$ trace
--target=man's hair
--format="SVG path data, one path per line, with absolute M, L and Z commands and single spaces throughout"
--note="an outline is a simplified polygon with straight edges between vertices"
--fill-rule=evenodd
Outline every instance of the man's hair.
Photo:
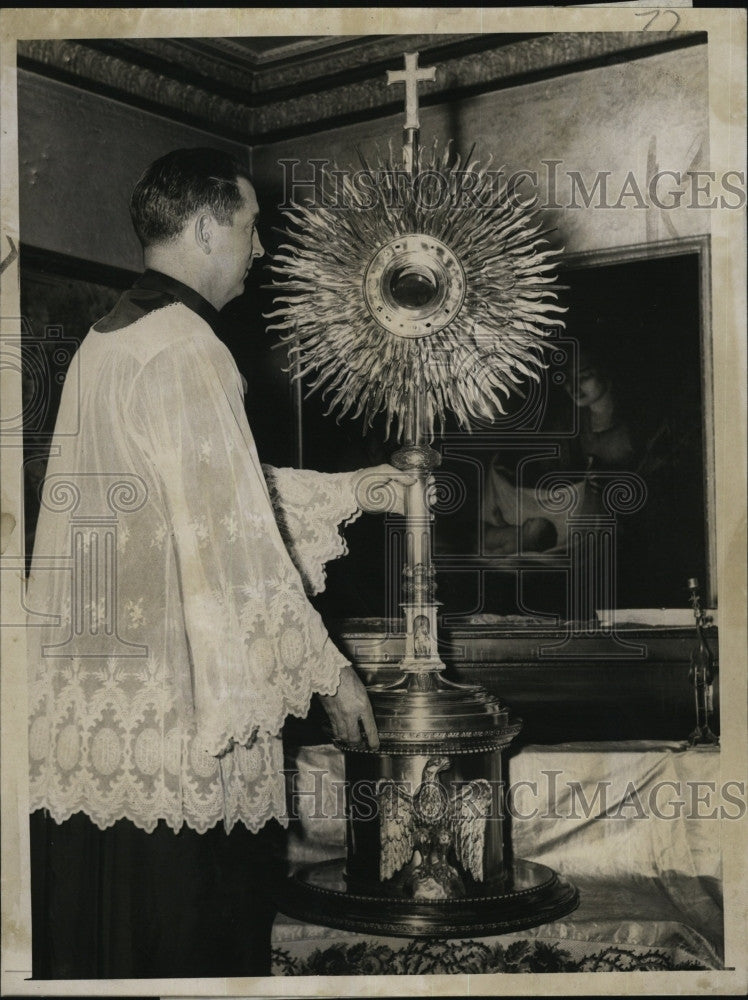
M 244 203 L 237 181 L 240 176 L 251 182 L 247 168 L 229 153 L 214 148 L 193 148 L 176 150 L 158 159 L 147 168 L 135 186 L 130 202 L 131 219 L 137 235 L 143 247 L 170 241 L 180 234 L 191 217 L 202 211 L 209 211 L 221 225 L 230 225 L 236 212 Z

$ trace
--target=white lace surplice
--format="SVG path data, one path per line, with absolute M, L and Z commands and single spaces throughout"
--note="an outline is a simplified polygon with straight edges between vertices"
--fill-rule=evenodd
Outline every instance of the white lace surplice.
M 307 600 L 297 564 L 313 592 L 324 588 L 324 562 L 346 551 L 337 526 L 358 515 L 353 474 L 326 475 L 289 469 L 271 470 L 274 496 L 294 543 L 294 562 L 283 542 L 244 411 L 241 378 L 231 356 L 206 323 L 182 304 L 173 304 L 113 333 L 90 332 L 78 353 L 78 393 L 70 376 L 60 409 L 43 495 L 29 588 L 31 809 L 45 808 L 60 822 L 81 810 L 103 829 L 124 817 L 150 832 L 161 818 L 177 831 L 184 822 L 201 832 L 222 820 L 229 829 L 239 820 L 253 831 L 285 810 L 281 727 L 287 714 L 306 715 L 312 692 L 333 693 L 345 661 Z

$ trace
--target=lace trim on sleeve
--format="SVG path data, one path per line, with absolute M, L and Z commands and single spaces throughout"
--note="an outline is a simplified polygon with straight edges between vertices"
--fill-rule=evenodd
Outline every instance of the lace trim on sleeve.
M 274 510 L 281 532 L 292 559 L 301 576 L 308 594 L 318 594 L 324 590 L 326 581 L 325 563 L 348 553 L 347 543 L 339 528 L 355 521 L 362 512 L 355 495 L 355 484 L 358 473 L 325 474 L 310 470 L 301 470 L 263 465 Z

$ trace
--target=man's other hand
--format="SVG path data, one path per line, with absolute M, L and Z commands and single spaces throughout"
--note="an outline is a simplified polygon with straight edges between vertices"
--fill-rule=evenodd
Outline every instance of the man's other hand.
M 320 700 L 330 720 L 335 738 L 353 744 L 360 744 L 362 740 L 362 730 L 369 748 L 376 750 L 380 744 L 372 707 L 365 687 L 351 666 L 346 666 L 341 670 L 339 687 L 334 695 L 320 696 Z
M 358 471 L 354 489 L 357 502 L 361 509 L 369 513 L 388 513 L 405 514 L 405 504 L 406 488 L 416 482 L 417 478 L 413 473 L 403 472 L 388 464 L 383 464 Z

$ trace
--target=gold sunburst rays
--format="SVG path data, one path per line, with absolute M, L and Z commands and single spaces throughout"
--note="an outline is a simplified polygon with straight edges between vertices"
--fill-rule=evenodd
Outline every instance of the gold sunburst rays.
M 270 265 L 275 302 L 269 325 L 288 345 L 293 377 L 307 380 L 308 392 L 321 392 L 330 412 L 362 418 L 365 429 L 379 412 L 385 411 L 388 436 L 394 423 L 401 439 L 415 395 L 419 393 L 425 432 L 431 437 L 450 409 L 464 429 L 474 420 L 489 421 L 505 413 L 503 403 L 529 379 L 538 380 L 548 328 L 563 325 L 557 300 L 555 269 L 558 250 L 550 249 L 542 223 L 536 220 L 534 201 L 508 191 L 501 172 L 468 158 L 463 161 L 435 145 L 421 152 L 412 181 L 390 151 L 374 169 L 361 155 L 362 169 L 355 174 L 332 167 L 324 171 L 314 204 L 293 206 L 285 213 L 290 225 Z

